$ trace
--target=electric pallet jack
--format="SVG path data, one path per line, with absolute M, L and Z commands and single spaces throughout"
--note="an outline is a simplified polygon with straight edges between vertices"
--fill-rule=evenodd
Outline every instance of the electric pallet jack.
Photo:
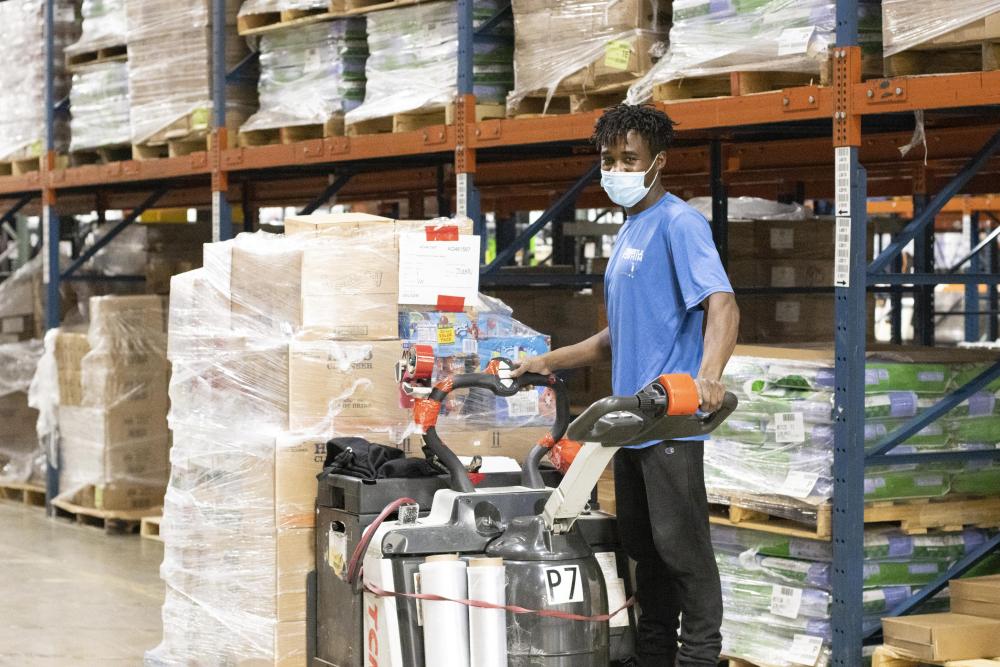
M 420 365 L 413 354 L 396 373 L 414 400 L 414 420 L 423 427 L 426 449 L 448 469 L 448 475 L 416 479 L 380 479 L 373 483 L 341 475 L 321 474 L 317 504 L 316 561 L 316 640 L 313 664 L 326 667 L 441 667 L 424 660 L 433 647 L 425 646 L 420 599 L 437 599 L 418 590 L 420 565 L 430 557 L 453 553 L 464 561 L 483 558 L 502 559 L 506 581 L 506 638 L 499 639 L 495 650 L 506 654 L 506 664 L 516 667 L 604 667 L 633 653 L 634 612 L 624 598 L 631 595 L 627 559 L 621 551 L 614 516 L 589 508 L 596 482 L 619 447 L 707 434 L 721 424 L 737 406 L 736 396 L 727 392 L 721 408 L 709 416 L 698 415 L 698 394 L 691 376 L 665 374 L 632 396 L 601 398 L 570 424 L 568 392 L 557 377 L 528 373 L 513 379 L 511 361 L 494 358 L 486 372 L 457 375 L 430 387 L 412 372 Z M 442 401 L 454 390 L 477 388 L 507 398 L 530 386 L 550 386 L 556 394 L 556 419 L 552 430 L 529 453 L 520 473 L 472 475 L 435 432 Z M 469 667 L 469 637 L 455 637 L 452 659 Z M 560 470 L 540 466 L 546 453 Z M 608 609 L 611 589 L 618 593 L 614 608 Z

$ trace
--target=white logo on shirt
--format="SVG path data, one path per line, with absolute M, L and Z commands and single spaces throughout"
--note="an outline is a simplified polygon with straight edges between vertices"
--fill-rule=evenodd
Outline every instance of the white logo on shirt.
M 626 261 L 630 261 L 641 262 L 643 259 L 643 250 L 634 248 L 626 248 L 623 253 L 622 259 Z

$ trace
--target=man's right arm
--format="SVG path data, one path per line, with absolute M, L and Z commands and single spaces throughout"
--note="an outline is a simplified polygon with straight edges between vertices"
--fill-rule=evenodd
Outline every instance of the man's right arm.
M 578 343 L 560 348 L 538 356 L 529 358 L 524 361 L 514 370 L 513 375 L 516 377 L 528 372 L 547 375 L 559 370 L 590 366 L 603 361 L 611 360 L 611 344 L 609 330 L 606 328 L 593 336 Z

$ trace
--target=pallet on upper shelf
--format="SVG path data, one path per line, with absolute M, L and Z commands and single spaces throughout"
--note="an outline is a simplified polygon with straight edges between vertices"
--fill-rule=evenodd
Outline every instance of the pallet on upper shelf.
M 40 171 L 41 158 L 37 156 L 32 157 L 10 158 L 4 160 L 0 160 L 0 176 L 17 176 Z M 62 169 L 68 166 L 68 157 L 64 155 L 56 156 L 56 160 L 55 169 Z
M 162 542 L 164 541 L 160 531 L 162 516 L 159 515 L 155 516 L 147 516 L 140 519 L 140 536 L 147 539 Z
M 453 124 L 455 116 L 454 105 L 450 105 L 401 113 L 366 120 L 346 125 L 345 132 L 346 136 L 355 136 L 384 133 L 408 132 L 436 125 Z M 476 122 L 485 120 L 505 117 L 505 106 L 501 104 L 476 104 Z
M 618 104 L 624 100 L 627 91 L 623 89 L 619 91 L 559 94 L 554 95 L 546 101 L 546 97 L 533 95 L 523 98 L 509 112 L 509 116 L 517 118 L 527 118 L 576 113 L 599 110 Z
M 105 46 L 91 50 L 71 54 L 67 53 L 66 58 L 67 68 L 72 72 L 77 70 L 83 67 L 110 62 L 125 62 L 127 59 L 127 48 L 125 44 Z
M 91 164 L 105 164 L 132 159 L 132 144 L 125 143 L 71 151 L 69 154 L 69 165 L 74 167 Z
M 871 667 L 919 667 L 923 665 L 936 665 L 944 667 L 1000 667 L 1000 657 L 991 659 L 985 658 L 945 661 L 943 662 L 909 658 L 896 651 L 891 646 L 883 645 L 875 648 L 872 658 Z
M 979 497 L 946 496 L 935 498 L 920 498 L 870 502 L 865 505 L 864 518 L 865 524 L 884 523 L 897 524 L 901 531 L 908 534 L 923 534 L 931 530 L 959 531 L 965 527 L 992 528 L 1000 526 L 1000 497 Z M 782 516 L 781 509 L 771 509 L 758 503 L 753 497 L 731 496 L 728 503 L 711 505 L 711 523 L 734 526 L 795 537 L 830 540 L 832 532 L 831 505 L 826 503 L 815 508 L 815 523 Z
M 1000 70 L 1000 38 L 997 39 L 950 45 L 942 45 L 931 47 L 919 47 L 885 57 L 884 74 L 888 77 L 985 71 Z
M 129 534 L 138 532 L 141 520 L 145 517 L 159 515 L 162 511 L 161 506 L 138 510 L 103 510 L 75 504 L 64 500 L 57 499 L 52 502 L 53 511 L 56 517 L 68 519 L 79 524 L 99 528 L 108 534 Z
M 205 109 L 199 109 L 190 113 L 184 114 L 143 141 L 132 143 L 132 160 L 146 160 L 167 157 L 178 157 L 201 151 L 207 151 L 212 131 L 210 120 L 211 114 Z M 236 148 L 239 128 L 245 123 L 250 115 L 244 111 L 228 110 L 226 116 L 228 148 Z
M 427 0 L 329 0 L 328 6 L 297 10 L 287 10 L 279 12 L 266 12 L 239 16 L 237 20 L 237 30 L 240 35 L 256 35 L 297 26 L 303 26 L 326 21 L 373 12 L 418 4 Z
M 323 123 L 319 123 L 244 131 L 240 130 L 238 142 L 239 146 L 256 146 L 276 144 L 288 144 L 306 140 L 323 138 L 344 135 L 344 119 L 341 114 L 330 118 Z
M 828 67 L 821 67 L 815 72 L 808 73 L 798 72 L 736 72 L 707 76 L 694 76 L 654 85 L 652 95 L 654 101 L 669 102 L 700 98 L 732 96 L 740 96 L 810 85 L 829 85 L 831 78 Z
M 46 494 L 44 486 L 26 483 L 4 483 L 0 485 L 0 499 L 16 502 L 30 506 L 44 507 Z

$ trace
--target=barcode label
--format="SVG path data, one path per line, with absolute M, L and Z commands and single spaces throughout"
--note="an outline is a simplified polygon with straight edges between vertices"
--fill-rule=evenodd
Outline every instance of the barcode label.
M 463 354 L 476 354 L 478 350 L 477 340 L 472 338 L 466 338 L 462 340 L 462 350 Z
M 787 413 L 777 413 L 774 415 L 775 435 L 775 441 L 778 443 L 792 443 L 797 444 L 805 442 L 805 430 L 803 414 L 799 412 L 791 412 Z
M 506 399 L 508 416 L 514 418 L 538 416 L 539 412 L 538 399 L 538 393 L 533 389 L 520 392 Z
M 811 494 L 819 478 L 818 473 L 804 471 L 790 470 L 787 475 L 785 480 L 779 490 L 780 495 L 801 499 L 807 499 Z
M 850 168 L 851 164 L 850 155 L 850 147 L 838 147 L 835 151 L 835 179 L 836 183 L 835 202 L 836 216 L 850 216 L 851 201 L 850 180 Z
M 820 637 L 798 634 L 793 635 L 793 641 L 788 653 L 788 657 L 792 662 L 810 667 L 814 667 L 818 661 L 823 645 L 823 639 Z
M 850 283 L 851 228 L 851 219 L 847 217 L 837 217 L 835 231 L 835 270 L 834 283 L 835 287 L 848 287 Z
M 774 615 L 792 619 L 797 618 L 800 610 L 803 590 L 799 588 L 779 585 L 775 584 L 772 588 L 772 592 L 770 606 L 770 612 Z

